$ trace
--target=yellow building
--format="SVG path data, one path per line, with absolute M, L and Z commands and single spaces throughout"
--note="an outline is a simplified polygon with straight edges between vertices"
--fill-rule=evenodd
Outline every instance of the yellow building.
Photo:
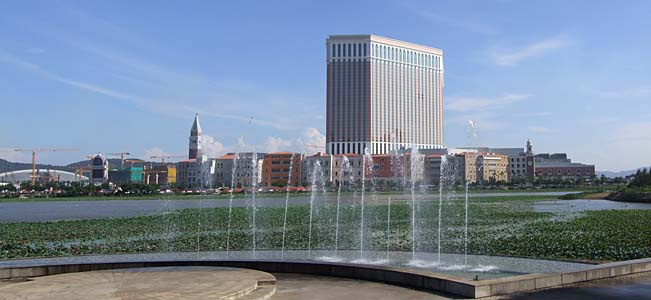
M 485 182 L 508 182 L 508 156 L 501 154 L 482 152 L 466 152 L 461 154 L 463 156 L 464 170 L 464 177 L 466 181 L 470 183 Z
M 172 184 L 176 183 L 176 165 L 158 165 L 155 166 L 144 167 L 142 181 L 145 184 Z

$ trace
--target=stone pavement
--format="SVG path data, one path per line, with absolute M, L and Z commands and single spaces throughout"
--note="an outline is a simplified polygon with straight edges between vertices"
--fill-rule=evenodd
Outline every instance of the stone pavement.
M 179 299 L 230 299 L 268 299 L 275 291 L 275 278 L 267 273 L 253 270 L 217 267 L 161 267 L 157 268 L 136 268 L 72 273 L 32 278 L 26 281 L 18 282 L 4 282 L 0 287 L 0 300 L 42 300 L 49 299 L 84 300 L 91 299 L 98 300 Z M 262 291 L 256 291 L 262 286 Z

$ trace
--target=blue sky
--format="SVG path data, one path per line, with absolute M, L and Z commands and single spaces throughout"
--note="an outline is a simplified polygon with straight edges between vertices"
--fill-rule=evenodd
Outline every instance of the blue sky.
M 308 144 L 322 143 L 325 126 L 325 40 L 329 34 L 372 33 L 444 49 L 445 75 L 445 145 L 468 146 L 467 121 L 472 120 L 479 125 L 479 144 L 498 147 L 523 147 L 527 138 L 533 139 L 536 152 L 567 152 L 575 161 L 596 164 L 598 170 L 623 170 L 651 164 L 651 9 L 650 1 L 197 1 L 1 1 L 0 12 L 0 148 L 25 147 L 75 147 L 80 152 L 42 153 L 40 162 L 61 163 L 77 161 L 92 153 L 129 151 L 139 157 L 157 154 L 186 154 L 189 132 L 194 112 L 199 112 L 211 154 L 234 150 L 238 136 L 245 136 L 243 148 L 262 151 L 295 149 L 297 138 Z M 28 153 L 2 152 L 0 157 L 28 162 Z

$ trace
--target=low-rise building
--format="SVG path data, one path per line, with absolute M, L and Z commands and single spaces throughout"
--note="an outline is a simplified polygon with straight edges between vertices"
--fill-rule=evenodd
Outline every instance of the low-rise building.
M 552 154 L 544 153 L 534 155 L 535 165 L 535 175 L 537 180 L 560 179 L 575 179 L 590 178 L 595 176 L 595 166 L 579 163 L 574 163 L 569 159 L 565 153 L 556 153 Z
M 424 182 L 429 185 L 437 185 L 440 183 L 442 171 L 442 163 L 444 159 L 447 160 L 442 154 L 429 154 L 425 156 L 424 161 L 423 176 Z
M 263 165 L 262 182 L 263 186 L 285 186 L 289 183 L 290 186 L 300 186 L 302 177 L 301 173 L 302 169 L 301 165 L 303 160 L 304 155 L 300 153 L 284 152 L 278 152 L 274 153 L 267 153 L 264 157 Z M 291 175 L 291 182 L 290 179 L 290 173 Z
M 252 186 L 255 179 L 255 185 L 258 186 L 262 182 L 263 172 L 263 163 L 266 153 L 248 152 L 241 153 L 229 153 L 220 157 L 215 160 L 216 164 L 214 178 L 215 186 L 228 187 L 241 187 Z
M 145 166 L 142 172 L 142 182 L 145 184 L 154 184 L 161 185 L 176 184 L 176 166 L 170 164 L 168 165 L 155 165 Z
M 508 176 L 508 181 L 518 183 L 533 182 L 534 176 L 534 171 L 533 146 L 531 140 L 527 140 L 526 149 L 522 148 L 494 148 L 486 147 L 464 148 L 475 150 L 479 152 L 500 154 L 508 156 L 508 168 L 507 172 Z
M 320 179 L 317 176 L 317 180 L 321 180 L 327 185 L 333 182 L 333 156 L 329 154 L 319 152 L 314 155 L 309 156 L 305 156 L 301 164 L 302 171 L 301 172 L 301 181 L 303 185 L 310 185 L 313 181 L 315 173 Z M 315 169 L 318 162 L 319 168 Z
M 508 182 L 508 156 L 501 154 L 485 152 L 466 152 L 454 155 L 458 157 L 463 157 L 463 159 L 457 159 L 456 164 L 458 169 L 463 164 L 463 176 L 464 182 L 471 183 Z
M 100 184 L 107 183 L 109 179 L 108 174 L 108 161 L 102 154 L 98 154 L 92 158 L 91 165 L 91 183 L 96 184 Z
M 109 170 L 109 181 L 113 183 L 118 185 L 132 183 L 143 183 L 143 167 L 125 167 L 127 168 L 122 168 Z
M 209 159 L 203 160 L 201 159 L 187 159 L 176 164 L 176 180 L 178 185 L 189 188 L 210 188 L 213 184 L 213 176 L 215 168 L 215 159 Z

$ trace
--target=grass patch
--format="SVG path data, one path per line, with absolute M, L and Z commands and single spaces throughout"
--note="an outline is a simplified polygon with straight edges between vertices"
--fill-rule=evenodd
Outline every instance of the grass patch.
M 33 223 L 28 222 L 0 224 L 0 258 L 5 259 L 33 257 L 91 254 L 146 253 L 156 252 L 225 250 L 227 245 L 233 250 L 250 250 L 253 244 L 252 209 L 234 207 L 228 239 L 228 208 L 208 208 L 168 211 L 161 215 L 106 219 Z M 470 198 L 468 253 L 479 254 L 590 261 L 614 261 L 651 257 L 651 210 L 593 211 L 586 212 L 575 218 L 558 218 L 554 213 L 526 211 L 515 209 L 516 197 L 499 197 Z M 408 251 L 412 249 L 411 230 L 411 205 L 401 202 L 391 205 L 391 224 L 387 223 L 387 205 L 368 205 L 365 209 L 364 243 L 367 250 L 381 250 Z M 464 253 L 464 201 L 457 199 L 444 199 L 442 209 L 441 247 L 444 252 Z M 281 249 L 284 207 L 266 207 L 256 210 L 256 249 Z M 420 202 L 417 208 L 417 251 L 437 252 L 438 244 L 438 201 Z M 336 206 L 317 202 L 313 211 L 312 244 L 313 249 L 335 249 Z M 308 245 L 309 205 L 289 206 L 286 245 L 287 249 L 306 249 Z M 339 249 L 359 249 L 360 219 L 361 210 L 359 205 L 347 205 L 340 208 Z M 551 198 L 542 196 L 519 197 L 519 201 L 535 201 Z M 387 237 L 387 224 L 390 229 Z

